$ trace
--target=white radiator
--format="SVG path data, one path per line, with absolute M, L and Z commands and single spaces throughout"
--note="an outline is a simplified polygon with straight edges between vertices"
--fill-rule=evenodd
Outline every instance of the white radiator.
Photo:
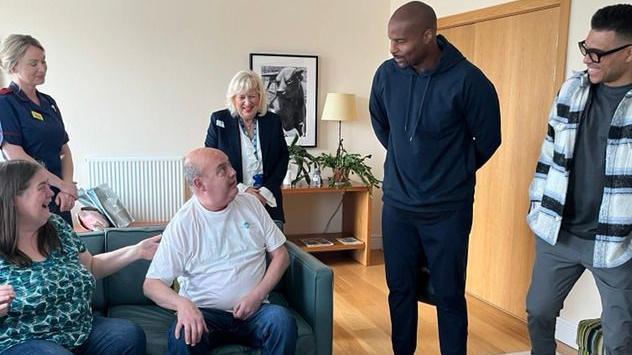
M 101 157 L 97 158 L 86 158 L 89 171 L 89 187 L 94 187 L 106 183 L 116 192 L 133 217 L 138 221 L 148 221 L 165 222 L 170 220 L 185 201 L 185 186 L 183 174 L 183 158 L 179 157 L 159 158 L 120 158 Z

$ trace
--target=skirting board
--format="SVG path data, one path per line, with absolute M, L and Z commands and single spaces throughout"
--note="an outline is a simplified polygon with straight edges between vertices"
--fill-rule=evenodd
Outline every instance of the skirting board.
M 555 335 L 556 339 L 573 348 L 578 350 L 578 346 L 576 340 L 578 326 L 578 322 L 572 322 L 564 319 L 558 316 L 556 324 L 556 333 Z

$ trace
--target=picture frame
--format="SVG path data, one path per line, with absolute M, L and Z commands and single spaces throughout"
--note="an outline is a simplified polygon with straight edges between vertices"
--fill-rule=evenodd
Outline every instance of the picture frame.
M 282 120 L 286 142 L 289 146 L 297 134 L 299 138 L 297 144 L 304 147 L 317 147 L 317 116 L 318 72 L 318 56 L 308 55 L 257 53 L 250 53 L 250 69 L 257 73 L 261 76 L 267 96 L 268 109 L 280 115 Z

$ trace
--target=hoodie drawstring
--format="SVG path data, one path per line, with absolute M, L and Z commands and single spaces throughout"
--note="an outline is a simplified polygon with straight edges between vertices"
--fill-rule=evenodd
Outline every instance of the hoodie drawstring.
M 404 127 L 404 131 L 407 132 L 408 125 L 410 118 L 410 113 L 411 107 L 413 103 L 413 97 L 414 99 L 413 90 L 415 85 L 415 81 L 416 77 L 412 75 L 410 76 L 409 87 L 409 99 L 408 104 L 406 108 L 405 122 Z
M 422 118 L 423 110 L 425 102 L 425 98 L 426 98 L 430 83 L 432 79 L 433 75 L 430 75 L 424 89 L 417 119 L 413 123 L 413 125 L 409 139 L 410 142 L 412 142 L 414 138 L 417 127 Z M 410 91 L 411 93 L 411 97 L 413 96 L 412 93 L 412 87 Z M 407 116 L 407 120 L 408 122 L 408 118 Z

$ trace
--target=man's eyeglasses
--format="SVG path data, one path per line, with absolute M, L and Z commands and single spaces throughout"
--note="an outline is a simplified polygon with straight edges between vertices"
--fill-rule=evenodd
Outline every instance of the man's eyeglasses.
M 578 45 L 581 53 L 584 57 L 588 55 L 591 61 L 595 63 L 600 63 L 601 58 L 603 57 L 622 50 L 628 47 L 632 46 L 632 43 L 607 51 L 602 51 L 600 50 L 587 48 L 585 45 L 585 40 L 578 42 Z

